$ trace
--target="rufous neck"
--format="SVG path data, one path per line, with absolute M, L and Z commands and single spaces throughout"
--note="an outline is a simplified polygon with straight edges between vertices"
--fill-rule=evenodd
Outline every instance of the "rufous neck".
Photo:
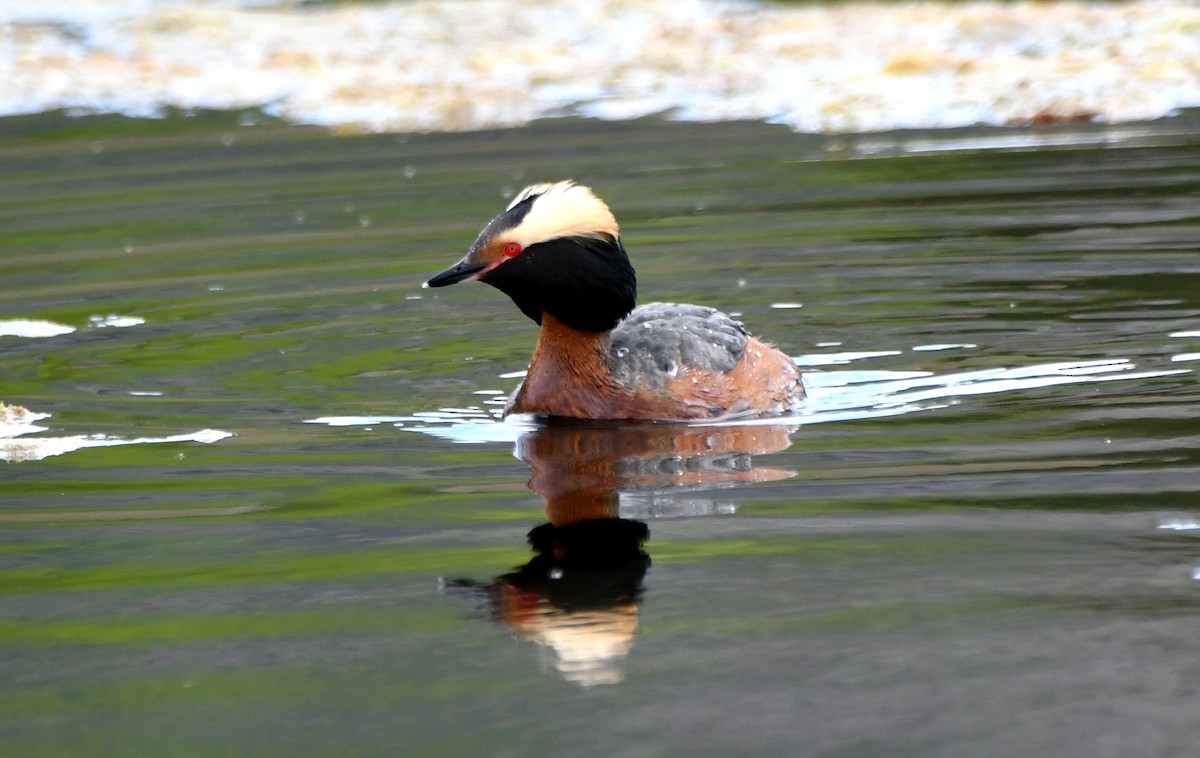
M 601 332 L 582 330 L 571 326 L 549 312 L 542 311 L 541 326 L 536 352 L 551 355 L 571 356 L 572 362 L 578 362 L 585 356 L 595 356 L 596 360 L 600 360 L 601 348 L 608 332 Z

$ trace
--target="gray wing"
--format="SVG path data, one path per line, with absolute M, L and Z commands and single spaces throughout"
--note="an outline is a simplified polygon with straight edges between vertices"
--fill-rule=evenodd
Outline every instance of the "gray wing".
M 643 384 L 656 387 L 666 383 L 686 367 L 726 372 L 732 369 L 741 356 L 749 336 L 742 323 L 713 308 L 685 304 L 651 303 L 635 309 L 611 331 L 606 359 L 613 374 L 624 385 Z

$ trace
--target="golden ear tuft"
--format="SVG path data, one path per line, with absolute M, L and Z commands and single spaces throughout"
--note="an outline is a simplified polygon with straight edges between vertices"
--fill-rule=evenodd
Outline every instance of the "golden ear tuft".
M 619 238 L 619 228 L 611 210 L 588 187 L 566 180 L 561 182 L 534 184 L 522 190 L 507 208 L 510 210 L 526 200 L 533 200 L 530 209 L 511 233 L 525 247 L 537 243 L 570 236 Z
M 569 187 L 578 186 L 571 180 L 565 180 L 555 183 L 540 183 L 527 186 L 517 194 L 507 207 L 506 211 L 511 209 L 531 197 L 543 195 L 552 188 L 560 186 L 565 186 Z

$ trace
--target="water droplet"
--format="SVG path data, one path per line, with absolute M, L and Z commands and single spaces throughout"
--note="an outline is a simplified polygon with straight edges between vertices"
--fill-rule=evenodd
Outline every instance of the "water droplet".
M 548 571 L 548 575 L 550 579 L 557 580 L 563 577 L 564 573 L 561 567 L 555 566 Z
M 737 281 L 737 286 L 740 287 L 745 287 L 747 283 L 747 281 L 743 278 L 739 278 Z
M 415 166 L 410 165 L 406 165 L 402 171 L 404 178 L 409 179 L 414 178 L 417 172 Z

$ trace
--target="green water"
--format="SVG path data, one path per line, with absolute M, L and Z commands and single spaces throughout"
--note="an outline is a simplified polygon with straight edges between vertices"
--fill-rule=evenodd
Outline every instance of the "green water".
M 77 328 L 56 338 L 0 337 L 0 401 L 50 415 L 27 440 L 105 435 L 110 443 L 218 430 L 236 435 L 215 441 L 97 446 L 0 466 L 0 742 L 11 755 L 918 755 L 1187 755 L 1197 745 L 1195 626 L 1200 619 L 1200 529 L 1164 529 L 1200 517 L 1200 385 L 1200 123 L 1194 113 L 1153 125 L 814 137 L 763 124 L 551 121 L 516 130 L 454 135 L 337 136 L 236 114 L 202 114 L 154 121 L 50 116 L 0 119 L 0 319 L 42 319 Z M 618 215 L 644 300 L 696 301 L 731 311 L 809 368 L 819 406 L 784 446 L 731 447 L 760 479 L 709 476 L 723 462 L 646 450 L 679 445 L 668 429 L 630 439 L 584 428 L 562 444 L 647 461 L 621 481 L 623 516 L 649 523 L 648 570 L 621 569 L 630 587 L 616 619 L 637 624 L 606 670 L 617 681 L 589 686 L 564 675 L 560 650 L 502 620 L 486 589 L 531 557 L 525 533 L 546 520 L 544 500 L 525 486 L 538 454 L 513 455 L 518 428 L 469 445 L 454 419 L 488 421 L 487 391 L 512 391 L 537 331 L 499 292 L 471 283 L 431 293 L 419 283 L 461 256 L 481 226 L 524 184 L 567 177 L 592 185 Z M 876 416 L 882 391 L 849 400 L 844 386 L 916 373 L 935 390 Z M 1047 381 L 1039 365 L 1079 364 L 1105 381 Z M 113 314 L 146 320 L 130 327 L 90 327 L 89 318 Z M 969 372 L 1013 370 L 983 386 Z M 304 423 L 331 417 L 362 418 L 361 424 Z

